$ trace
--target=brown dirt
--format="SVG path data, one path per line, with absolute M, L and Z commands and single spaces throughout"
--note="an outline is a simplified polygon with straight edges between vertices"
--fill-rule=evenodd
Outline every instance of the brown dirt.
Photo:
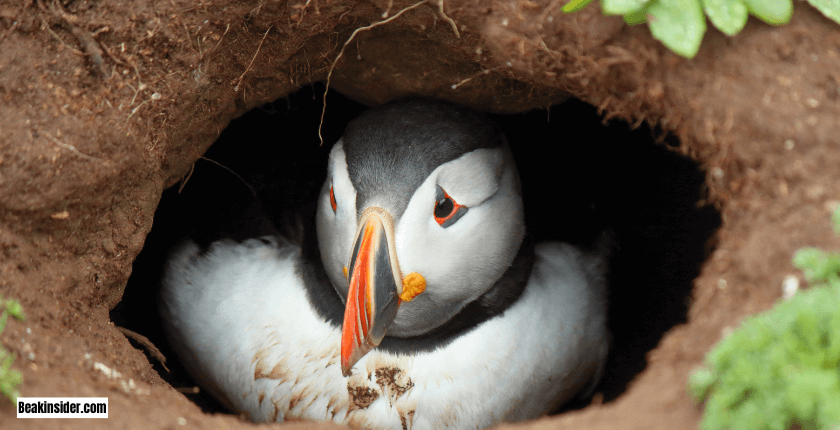
M 0 407 L 0 427 L 177 428 L 182 417 L 189 427 L 252 427 L 231 415 L 207 415 L 162 380 L 147 359 L 110 321 L 109 311 L 120 301 L 136 255 L 141 251 L 163 189 L 181 179 L 232 119 L 254 107 L 286 95 L 311 82 L 325 80 L 330 63 L 353 30 L 381 19 L 389 1 L 276 1 L 188 0 L 116 2 L 101 0 L 64 1 L 66 11 L 47 0 L 11 0 L 0 7 L 0 294 L 21 300 L 29 319 L 10 323 L 0 340 L 20 357 L 14 366 L 24 373 L 24 396 L 107 396 L 111 403 L 109 420 L 17 421 L 11 407 Z M 333 76 L 332 89 L 368 104 L 379 103 L 411 94 L 442 98 L 503 114 L 554 105 L 569 94 L 599 108 L 607 117 L 651 124 L 680 138 L 679 150 L 698 161 L 706 173 L 707 198 L 719 208 L 723 222 L 715 247 L 694 284 L 686 323 L 672 328 L 648 355 L 646 368 L 616 400 L 515 427 L 633 428 L 658 429 L 696 428 L 701 412 L 685 395 L 686 376 L 726 328 L 779 300 L 783 276 L 796 273 L 789 257 L 801 246 L 840 247 L 827 222 L 831 208 L 840 200 L 840 125 L 840 35 L 837 26 L 800 1 L 790 24 L 777 29 L 751 19 L 742 34 L 730 39 L 711 29 L 696 59 L 687 61 L 667 51 L 642 27 L 625 27 L 619 18 L 601 16 L 595 7 L 566 17 L 549 0 L 479 1 L 445 1 L 447 15 L 457 23 L 460 39 L 432 3 L 424 5 L 387 24 L 359 34 L 348 47 Z M 120 377 L 107 377 L 94 363 L 120 371 Z M 391 15 L 409 3 L 395 2 Z

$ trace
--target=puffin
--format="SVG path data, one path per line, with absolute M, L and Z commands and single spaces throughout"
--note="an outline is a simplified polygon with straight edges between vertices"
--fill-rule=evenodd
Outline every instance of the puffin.
M 158 306 L 169 344 L 194 380 L 226 407 L 257 422 L 278 422 L 291 419 L 328 421 L 364 429 L 481 429 L 502 422 L 527 420 L 553 412 L 572 398 L 589 396 L 604 372 L 610 341 L 607 320 L 606 275 L 609 246 L 577 247 L 565 242 L 536 242 L 527 234 L 519 174 L 505 135 L 485 113 L 447 102 L 412 97 L 369 109 L 350 122 L 329 154 L 327 176 L 320 191 L 314 221 L 318 245 L 308 247 L 298 234 L 272 234 L 240 240 L 224 238 L 203 246 L 188 238 L 171 250 L 164 267 Z

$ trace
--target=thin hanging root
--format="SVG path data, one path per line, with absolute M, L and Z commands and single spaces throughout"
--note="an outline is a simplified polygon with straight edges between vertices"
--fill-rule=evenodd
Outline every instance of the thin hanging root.
M 150 355 L 159 361 L 160 363 L 167 372 L 171 372 L 170 371 L 165 364 L 167 359 L 153 343 L 146 337 L 128 329 L 121 327 L 116 328 L 126 336 L 136 341 L 146 348 Z
M 234 88 L 234 91 L 238 91 L 240 85 L 244 77 L 250 69 L 255 59 L 258 54 L 265 39 L 267 35 L 273 26 L 272 24 L 266 31 L 263 36 L 251 61 L 244 72 L 239 78 Z
M 241 176 L 231 169 L 218 162 L 208 158 L 202 156 L 198 158 L 212 163 L 228 171 L 237 177 L 250 191 L 255 198 L 259 198 L 256 192 L 250 184 L 246 181 Z M 180 194 L 193 174 L 195 168 L 195 164 L 194 162 L 184 180 L 183 178 L 179 187 L 178 192 Z
M 391 17 L 381 21 L 376 22 L 364 27 L 357 28 L 343 45 L 339 53 L 330 67 L 327 78 L 323 99 L 323 107 L 318 129 L 318 135 L 322 146 L 323 144 L 323 138 L 321 133 L 326 107 L 326 99 L 330 84 L 332 74 L 337 63 L 343 55 L 346 48 L 352 41 L 358 33 L 365 30 L 369 30 L 373 28 L 390 22 L 397 18 L 405 12 L 416 8 L 428 2 L 430 0 L 423 0 L 403 9 Z
M 485 69 L 469 77 L 464 79 L 457 83 L 452 85 L 451 88 L 453 90 L 477 77 L 481 75 L 487 75 L 492 72 L 499 69 L 502 66 L 500 66 L 489 69 Z
M 94 157 L 90 156 L 79 151 L 75 146 L 62 142 L 45 131 L 41 132 L 48 137 L 52 142 L 61 147 L 69 150 L 75 154 L 83 158 L 94 161 L 102 161 L 104 160 Z
M 208 57 L 213 54 L 220 44 L 228 32 L 230 27 L 230 24 L 227 24 L 225 32 L 223 34 L 220 39 L 211 51 L 207 54 L 209 56 Z
M 195 163 L 194 162 L 191 166 L 190 170 L 186 176 L 182 180 L 178 190 L 178 194 L 180 194 L 191 177 L 194 171 L 195 167 Z
M 218 162 L 208 158 L 201 156 L 203 157 L 199 157 L 199 158 L 212 163 L 228 171 L 234 175 L 245 185 L 246 185 L 254 197 L 259 198 L 256 192 L 250 184 L 246 181 L 241 176 L 231 169 Z
M 453 19 L 452 19 L 448 16 L 446 14 L 444 10 L 444 0 L 439 0 L 438 4 L 439 6 L 439 11 L 442 17 L 447 20 L 450 24 L 457 38 L 460 38 L 460 34 L 456 24 Z
M 196 394 L 200 393 L 200 388 L 196 386 L 192 386 L 194 387 L 177 387 L 174 389 L 180 393 L 189 394 Z

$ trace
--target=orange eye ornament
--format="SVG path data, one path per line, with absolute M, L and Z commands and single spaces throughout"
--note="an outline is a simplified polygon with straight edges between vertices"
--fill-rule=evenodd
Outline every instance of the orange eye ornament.
M 330 193 L 330 203 L 332 208 L 335 213 L 337 209 L 337 205 L 334 193 L 334 188 L 331 184 Z
M 433 214 L 436 222 L 441 226 L 446 228 L 453 224 L 464 215 L 468 212 L 468 206 L 460 205 L 439 186 L 437 186 L 436 200 Z

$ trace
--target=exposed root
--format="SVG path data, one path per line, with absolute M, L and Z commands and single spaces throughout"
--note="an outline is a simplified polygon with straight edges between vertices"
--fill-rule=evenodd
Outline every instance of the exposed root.
M 47 132 L 42 130 L 41 132 L 45 135 L 57 145 L 61 147 L 69 150 L 77 155 L 81 157 L 89 160 L 104 161 L 100 159 L 95 157 L 90 156 L 80 152 L 75 146 L 68 144 L 62 142 Z
M 115 54 L 112 51 L 106 44 L 100 42 L 99 46 L 100 45 L 106 55 L 115 63 L 120 65 L 127 66 L 128 64 L 122 60 Z M 103 27 L 103 28 L 96 31 L 93 34 L 94 37 L 103 31 L 107 31 L 111 30 L 107 27 Z M 136 70 L 136 65 L 135 68 Z
M 44 20 L 40 20 L 42 21 L 42 27 L 46 29 L 50 34 L 64 46 L 74 52 L 80 54 L 84 53 L 68 44 L 55 33 L 51 28 L 49 23 Z
M 143 346 L 149 352 L 151 356 L 158 360 L 167 372 L 170 372 L 166 365 L 166 358 L 154 344 L 146 337 L 128 329 L 121 327 L 116 328 L 126 336 L 129 337 L 137 342 Z
M 214 47 L 210 52 L 207 53 L 208 57 L 213 54 L 220 44 L 224 39 L 229 30 L 230 26 L 229 22 L 226 27 L 226 29 L 220 39 Z
M 321 131 L 323 125 L 323 121 L 326 109 L 326 98 L 328 93 L 331 80 L 331 76 L 334 70 L 336 65 L 343 55 L 346 48 L 353 40 L 358 33 L 362 31 L 369 30 L 375 27 L 389 23 L 407 11 L 414 9 L 428 2 L 430 0 L 423 0 L 403 9 L 391 17 L 371 24 L 363 27 L 357 28 L 345 42 L 329 69 L 326 82 L 325 89 L 323 96 L 323 107 L 318 129 L 318 135 L 322 146 L 323 144 L 323 139 Z
M 53 15 L 60 19 L 61 26 L 76 38 L 83 53 L 94 67 L 96 74 L 102 78 L 109 78 L 111 74 L 107 67 L 103 58 L 103 51 L 99 44 L 91 33 L 78 27 L 74 23 L 75 19 L 65 11 L 59 2 L 53 1 L 50 5 L 50 9 Z
M 496 70 L 500 68 L 501 66 L 497 67 L 495 67 L 491 69 L 485 69 L 469 77 L 464 79 L 457 83 L 452 85 L 451 88 L 453 90 L 477 77 L 481 75 L 487 75 L 491 72 Z
M 138 107 L 133 108 L 129 115 L 126 119 L 126 123 L 130 120 L 133 115 L 144 105 L 150 100 L 146 100 L 142 102 L 137 106 Z
M 266 31 L 263 36 L 251 61 L 237 81 L 233 91 L 238 91 L 240 85 L 244 77 L 250 69 L 253 64 L 255 59 L 258 54 L 265 39 L 267 35 L 273 26 L 272 24 Z
M 18 26 L 20 21 L 18 20 L 14 20 L 12 24 L 5 32 L 0 35 L 0 43 L 2 43 L 6 38 L 7 37 L 15 31 Z
M 439 12 L 443 18 L 449 22 L 457 38 L 460 38 L 460 34 L 456 24 L 454 20 L 452 19 L 447 15 L 446 14 L 444 10 L 444 0 L 439 0 L 438 2 L 439 8 Z
M 94 38 L 92 34 L 73 25 L 65 19 L 63 22 L 63 27 L 76 37 L 83 52 L 93 66 L 99 76 L 106 79 L 110 77 L 112 73 L 108 69 L 103 58 L 103 52 L 98 43 Z
M 195 163 L 194 162 L 191 166 L 190 170 L 186 176 L 181 180 L 181 183 L 178 190 L 178 194 L 180 194 L 191 177 L 194 171 L 195 167 Z
M 187 394 L 196 394 L 200 393 L 200 388 L 196 386 L 192 386 L 194 387 L 177 387 L 174 389 L 180 393 Z
M 241 176 L 231 169 L 225 166 L 218 162 L 208 158 L 202 156 L 198 158 L 210 162 L 228 171 L 238 178 L 242 183 L 246 185 L 254 197 L 258 197 L 257 193 L 250 184 L 246 181 Z M 195 167 L 194 163 L 191 169 L 187 176 L 183 181 L 179 189 L 179 194 L 183 189 L 187 182 L 193 173 Z

